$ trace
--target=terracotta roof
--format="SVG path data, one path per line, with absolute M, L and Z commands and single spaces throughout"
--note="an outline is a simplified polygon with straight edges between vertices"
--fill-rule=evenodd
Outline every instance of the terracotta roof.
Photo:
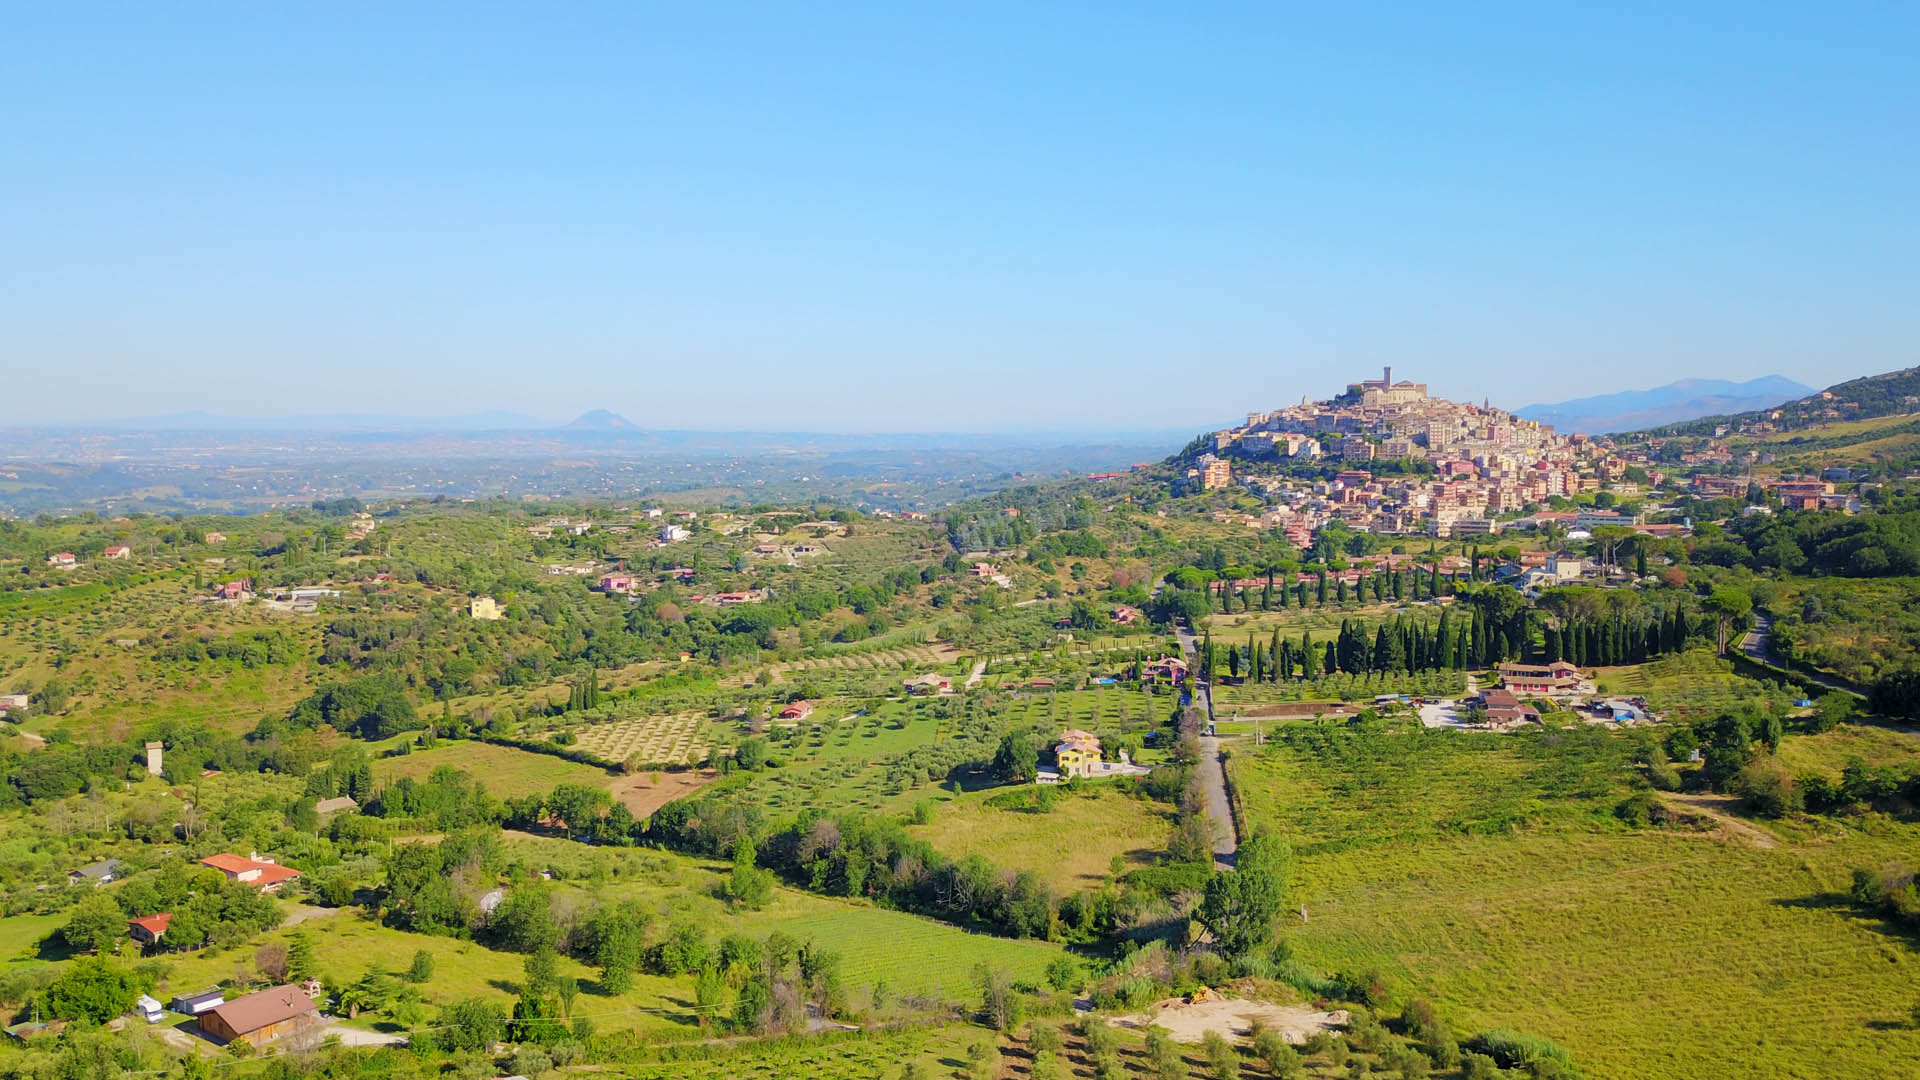
M 134 918 L 129 920 L 130 925 L 140 927 L 156 938 L 161 936 L 169 926 L 171 918 L 171 913 L 161 913 L 153 915 Z
M 211 1010 L 236 1034 L 243 1035 L 260 1029 L 316 1010 L 316 1003 L 299 986 L 283 985 L 226 1003 Z
M 247 883 L 260 887 L 299 877 L 300 871 L 274 863 L 261 861 L 228 853 L 219 853 L 199 860 L 202 864 L 210 866 L 232 875 L 257 870 L 260 875 Z

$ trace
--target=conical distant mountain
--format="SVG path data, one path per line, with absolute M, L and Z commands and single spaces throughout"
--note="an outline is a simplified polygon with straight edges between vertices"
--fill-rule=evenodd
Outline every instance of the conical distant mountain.
M 570 422 L 567 426 L 569 430 L 586 430 L 601 431 L 632 430 L 637 426 L 622 416 L 604 409 L 596 409 L 585 413 Z

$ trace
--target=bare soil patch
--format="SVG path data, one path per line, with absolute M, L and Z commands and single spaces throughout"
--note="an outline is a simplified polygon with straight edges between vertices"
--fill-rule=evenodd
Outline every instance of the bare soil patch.
M 1347 1023 L 1349 1016 L 1346 1010 L 1323 1011 L 1304 1005 L 1284 1005 L 1241 999 L 1218 998 L 1191 1004 L 1175 997 L 1157 1002 L 1148 1012 L 1116 1017 L 1110 1022 L 1117 1026 L 1140 1028 L 1156 1025 L 1166 1029 L 1173 1040 L 1189 1043 L 1200 1043 L 1208 1032 L 1218 1032 L 1226 1038 L 1244 1041 L 1250 1037 L 1251 1022 L 1258 1017 L 1269 1030 L 1278 1031 L 1289 1043 L 1300 1044 L 1315 1033 L 1334 1029 Z
M 697 791 L 717 779 L 718 771 L 710 770 L 662 771 L 658 785 L 653 782 L 653 774 L 644 772 L 617 778 L 611 784 L 612 795 L 638 818 L 646 817 L 669 802 Z
M 1771 834 L 1737 815 L 1732 809 L 1737 800 L 1732 797 L 1706 794 L 1663 793 L 1660 797 L 1665 802 L 1679 809 L 1696 813 L 1712 820 L 1723 834 L 1740 839 L 1761 850 L 1772 850 L 1779 846 L 1778 840 Z

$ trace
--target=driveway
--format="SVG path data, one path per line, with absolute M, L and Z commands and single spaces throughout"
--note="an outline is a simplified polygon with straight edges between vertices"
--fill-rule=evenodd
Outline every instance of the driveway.
M 405 1035 L 394 1033 L 385 1033 L 347 1026 L 337 1021 L 328 1025 L 322 1033 L 323 1037 L 337 1036 L 343 1046 L 364 1047 L 405 1046 L 408 1041 Z
M 1200 737 L 1201 757 L 1195 772 L 1202 786 L 1208 813 L 1216 822 L 1214 856 L 1217 869 L 1232 869 L 1237 851 L 1237 834 L 1227 790 L 1219 738 L 1208 735 Z M 1185 620 L 1176 620 L 1175 626 L 1176 635 L 1194 678 L 1211 729 L 1214 717 L 1210 683 L 1197 678 L 1200 667 L 1197 650 L 1198 642 Z
M 1200 760 L 1196 767 L 1196 775 L 1201 782 L 1208 814 L 1217 824 L 1213 848 L 1216 870 L 1233 869 L 1237 848 L 1237 836 L 1226 785 L 1219 737 L 1203 736 L 1199 739 L 1202 751 Z

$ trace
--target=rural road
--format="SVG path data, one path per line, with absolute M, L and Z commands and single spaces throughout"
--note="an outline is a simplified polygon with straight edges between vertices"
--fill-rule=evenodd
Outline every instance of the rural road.
M 1237 833 L 1226 786 L 1220 740 L 1211 734 L 1200 737 L 1201 756 L 1196 773 L 1202 785 L 1208 813 L 1215 820 L 1214 861 L 1217 869 L 1232 869 L 1237 849 Z M 1200 680 L 1198 673 L 1201 668 L 1197 651 L 1198 643 L 1185 620 L 1176 620 L 1175 626 L 1176 635 L 1206 710 L 1210 730 L 1214 717 L 1210 683 Z
M 983 678 L 987 665 L 987 661 L 981 660 L 975 663 L 971 673 L 965 683 L 963 689 L 970 690 Z
M 1739 646 L 1741 653 L 1754 662 L 1778 668 L 1791 670 L 1798 676 L 1828 689 L 1852 693 L 1861 692 L 1834 679 L 1789 667 L 1771 656 L 1771 616 L 1757 609 L 1753 612 L 1755 625 L 1740 639 Z

